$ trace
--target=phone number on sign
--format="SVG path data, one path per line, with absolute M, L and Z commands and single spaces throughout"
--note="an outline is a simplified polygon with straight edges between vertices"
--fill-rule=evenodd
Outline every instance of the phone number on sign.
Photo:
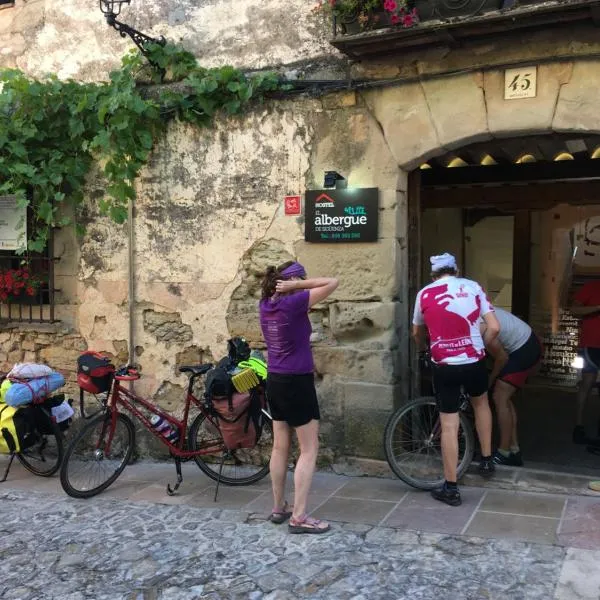
M 321 233 L 321 239 L 360 239 L 360 233 L 339 233 L 325 234 Z

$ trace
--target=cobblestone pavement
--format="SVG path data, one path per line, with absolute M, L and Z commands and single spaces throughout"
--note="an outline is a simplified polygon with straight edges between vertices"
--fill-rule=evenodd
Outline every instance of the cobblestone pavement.
M 393 527 L 379 525 L 388 517 L 374 520 L 368 511 L 338 519 L 330 533 L 320 536 L 292 536 L 285 527 L 266 522 L 266 510 L 250 510 L 268 502 L 268 481 L 246 489 L 245 509 L 231 509 L 231 488 L 224 488 L 223 502 L 205 504 L 208 481 L 198 477 L 181 497 L 169 498 L 164 493 L 164 484 L 149 485 L 150 472 L 158 481 L 165 472 L 163 467 L 143 465 L 128 467 L 120 487 L 89 500 L 74 500 L 63 494 L 55 479 L 46 480 L 16 471 L 0 490 L 2 517 L 0 524 L 0 597 L 7 600 L 66 599 L 154 600 L 221 599 L 281 600 L 297 598 L 431 600 L 446 597 L 463 600 L 600 600 L 599 550 L 557 545 L 557 538 L 545 543 L 515 540 L 514 525 L 480 536 L 417 531 L 411 523 L 399 522 Z M 361 497 L 372 487 L 378 495 L 395 481 L 345 478 L 329 480 L 319 473 L 316 490 L 342 482 Z M 600 505 L 597 498 L 586 498 L 586 512 L 577 511 L 575 520 L 584 518 L 580 525 L 592 531 L 594 526 L 588 504 Z M 521 494 L 523 507 L 553 497 Z M 465 489 L 465 497 L 475 496 L 481 506 L 480 489 Z M 440 506 L 432 512 L 447 516 L 457 509 Z M 421 512 L 427 511 L 427 495 L 421 494 Z M 569 502 L 563 499 L 561 523 Z M 157 493 L 160 487 L 163 495 L 153 498 L 148 489 Z M 538 516 L 536 523 L 555 518 Z M 509 502 L 505 513 L 507 520 L 511 517 Z M 443 530 L 443 519 L 437 518 L 438 528 Z M 554 506 L 546 501 L 545 512 Z

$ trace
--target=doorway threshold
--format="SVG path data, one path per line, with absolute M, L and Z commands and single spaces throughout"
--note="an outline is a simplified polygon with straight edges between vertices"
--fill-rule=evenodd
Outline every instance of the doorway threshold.
M 557 468 L 544 468 L 546 465 L 529 462 L 526 467 L 515 467 L 499 466 L 492 478 L 485 480 L 477 474 L 477 464 L 472 465 L 462 479 L 462 483 L 469 486 L 516 491 L 537 492 L 571 495 L 583 495 L 596 496 L 600 495 L 587 487 L 591 480 L 600 480 L 600 470 L 582 469 L 557 470 Z
M 460 484 L 466 486 L 500 490 L 600 497 L 600 494 L 589 489 L 588 485 L 590 481 L 600 480 L 600 456 L 598 462 L 598 469 L 594 469 L 583 467 L 549 465 L 545 463 L 527 462 L 525 467 L 519 467 L 497 466 L 496 473 L 489 479 L 483 479 L 477 472 L 477 462 L 473 463 L 465 475 L 461 478 Z M 331 465 L 325 470 L 340 475 L 359 477 L 366 476 L 393 479 L 397 479 L 389 467 L 386 461 L 347 456 L 342 460 Z

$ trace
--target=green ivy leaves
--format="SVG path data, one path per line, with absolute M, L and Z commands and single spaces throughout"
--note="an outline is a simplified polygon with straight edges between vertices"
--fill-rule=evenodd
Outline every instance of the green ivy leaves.
M 77 206 L 82 202 L 85 179 L 94 161 L 100 161 L 107 182 L 106 195 L 99 200 L 99 209 L 117 223 L 126 222 L 128 202 L 135 197 L 134 182 L 149 157 L 158 136 L 164 134 L 167 120 L 175 118 L 201 126 L 209 126 L 217 113 L 238 114 L 252 102 L 261 102 L 268 93 L 285 88 L 276 76 L 268 73 L 250 77 L 230 66 L 208 69 L 199 66 L 192 54 L 173 44 L 150 44 L 147 49 L 149 56 L 158 69 L 151 68 L 139 51 L 123 57 L 121 69 L 112 72 L 108 83 L 83 83 L 70 80 L 61 82 L 55 75 L 35 81 L 16 69 L 0 70 L 0 194 L 17 194 L 19 201 L 30 206 L 34 217 L 35 229 L 29 241 L 29 250 L 40 251 L 44 249 L 51 227 L 68 225 L 69 219 L 60 213 L 62 205 Z M 183 92 L 163 88 L 158 102 L 141 95 L 137 79 L 149 69 L 152 82 L 169 81 L 182 83 Z

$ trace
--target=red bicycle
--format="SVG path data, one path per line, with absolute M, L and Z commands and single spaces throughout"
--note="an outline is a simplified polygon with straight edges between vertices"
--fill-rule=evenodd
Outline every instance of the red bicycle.
M 205 364 L 197 366 L 182 366 L 178 371 L 189 375 L 189 379 L 183 416 L 179 419 L 163 411 L 157 406 L 128 389 L 124 385 L 140 378 L 138 371 L 131 367 L 124 367 L 115 373 L 111 391 L 96 398 L 100 403 L 100 409 L 90 416 L 85 414 L 83 392 L 80 400 L 82 417 L 90 420 L 69 445 L 65 453 L 60 473 L 61 485 L 68 495 L 78 498 L 89 498 L 108 488 L 119 476 L 130 461 L 133 453 L 135 440 L 135 428 L 131 418 L 118 409 L 123 407 L 167 447 L 175 461 L 177 480 L 173 488 L 167 484 L 167 494 L 174 495 L 182 482 L 181 462 L 193 459 L 201 470 L 218 484 L 215 493 L 216 501 L 219 483 L 234 486 L 248 485 L 263 479 L 269 473 L 269 462 L 273 441 L 271 417 L 267 410 L 263 409 L 262 435 L 254 448 L 231 450 L 226 447 L 209 397 L 205 393 L 200 400 L 194 393 L 194 386 L 201 377 L 211 370 L 213 365 Z M 174 444 L 153 428 L 148 415 L 158 415 L 170 423 L 178 432 L 178 439 Z M 188 432 L 188 420 L 192 405 L 200 411 L 191 424 Z

